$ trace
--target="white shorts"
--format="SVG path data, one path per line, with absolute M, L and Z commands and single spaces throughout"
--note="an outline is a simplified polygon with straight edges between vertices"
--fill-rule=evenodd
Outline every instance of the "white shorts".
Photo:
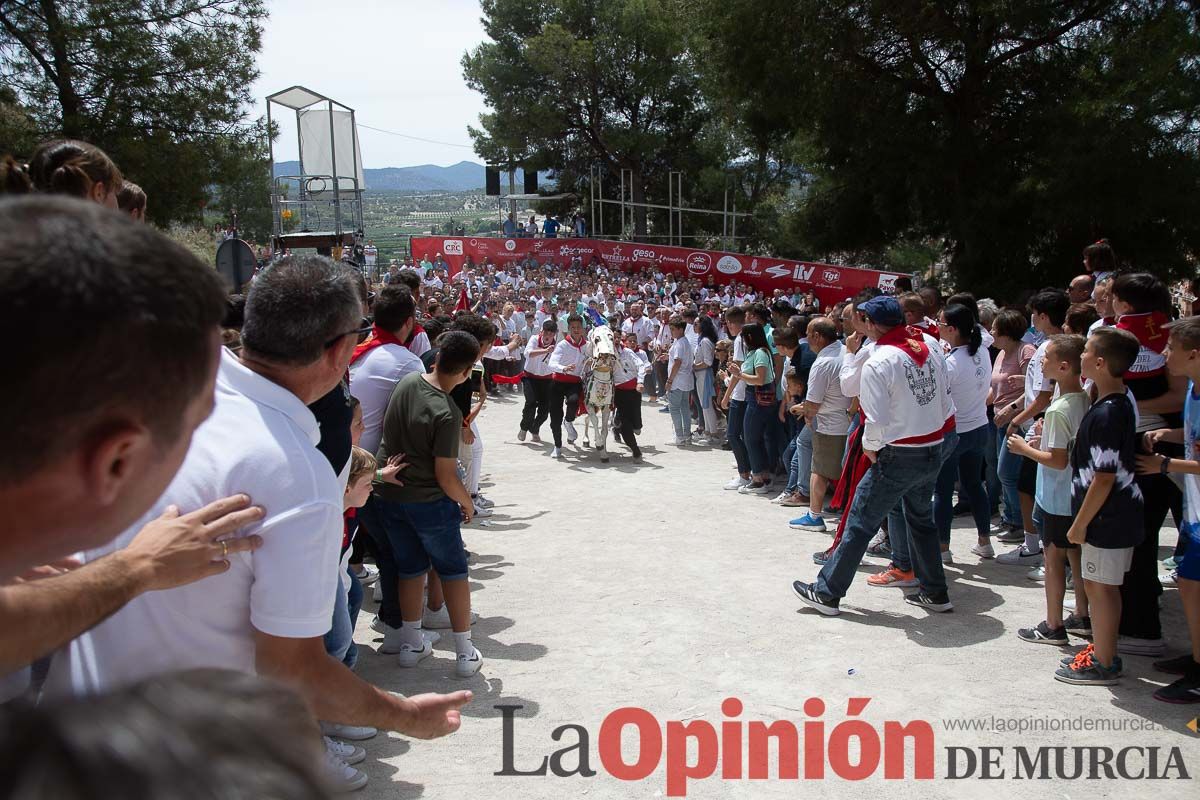
M 1125 574 L 1130 568 L 1134 548 L 1099 548 L 1085 542 L 1082 548 L 1081 567 L 1085 580 L 1110 585 L 1119 586 L 1123 583 Z

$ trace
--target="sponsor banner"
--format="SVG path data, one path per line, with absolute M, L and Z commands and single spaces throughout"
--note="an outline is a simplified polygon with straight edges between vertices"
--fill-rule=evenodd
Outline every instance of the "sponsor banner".
M 532 257 L 541 264 L 550 263 L 563 264 L 578 256 L 586 265 L 597 261 L 610 269 L 632 272 L 657 267 L 666 273 L 674 273 L 698 279 L 707 284 L 745 283 L 767 294 L 778 288 L 790 293 L 796 288 L 813 291 L 825 307 L 845 299 L 866 287 L 875 287 L 887 292 L 894 291 L 894 282 L 902 274 L 817 263 L 659 245 L 591 239 L 541 239 L 486 237 L 444 237 L 423 236 L 411 238 L 412 256 L 418 261 L 427 256 L 431 261 L 440 253 L 449 265 L 451 276 L 459 272 L 468 257 L 477 265 L 488 259 L 499 266 Z

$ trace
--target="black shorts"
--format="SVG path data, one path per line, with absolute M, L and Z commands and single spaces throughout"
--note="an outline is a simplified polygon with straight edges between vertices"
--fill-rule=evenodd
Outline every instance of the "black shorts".
M 1022 462 L 1017 484 L 1019 493 L 1031 496 L 1035 495 L 1036 489 L 1037 463 L 1030 459 L 1022 456 Z
M 1042 528 L 1042 540 L 1044 546 L 1051 545 L 1063 549 L 1078 549 L 1079 545 L 1070 543 L 1067 536 L 1073 520 L 1072 516 L 1051 514 L 1041 508 Z

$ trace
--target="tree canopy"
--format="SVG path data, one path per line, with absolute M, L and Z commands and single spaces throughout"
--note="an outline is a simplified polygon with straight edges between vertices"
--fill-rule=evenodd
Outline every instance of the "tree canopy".
M 15 0 L 0 3 L 0 76 L 14 91 L 41 136 L 61 135 L 89 140 L 108 152 L 132 181 L 139 183 L 150 195 L 149 216 L 156 221 L 198 220 L 213 183 L 245 186 L 255 170 L 263 172 L 264 205 L 267 169 L 260 141 L 262 130 L 245 125 L 249 88 L 258 73 L 253 59 L 261 46 L 261 23 L 266 14 L 263 0 L 93 0 L 83 3 L 54 0 Z
M 741 205 L 755 211 L 750 245 L 809 259 L 843 252 L 898 266 L 941 252 L 961 286 L 996 291 L 1041 285 L 1078 271 L 1082 247 L 1107 236 L 1127 262 L 1165 274 L 1188 270 L 1200 241 L 1199 37 L 1195 4 L 1176 0 L 868 0 L 854 3 L 806 0 L 484 0 L 484 25 L 490 40 L 463 58 L 467 82 L 482 92 L 491 110 L 473 133 L 480 153 L 495 163 L 526 161 L 559 172 L 581 187 L 593 162 L 639 170 L 641 190 L 662 193 L 668 169 L 686 172 L 686 192 L 713 202 L 717 188 L 731 179 Z

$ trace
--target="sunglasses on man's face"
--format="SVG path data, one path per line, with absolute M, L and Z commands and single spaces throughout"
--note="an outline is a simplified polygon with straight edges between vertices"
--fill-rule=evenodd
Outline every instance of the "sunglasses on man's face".
M 368 318 L 364 317 L 360 321 L 360 326 L 354 329 L 346 331 L 335 336 L 324 344 L 324 348 L 327 349 L 337 345 L 342 338 L 351 334 L 356 334 L 358 343 L 363 343 L 373 330 L 373 323 Z

